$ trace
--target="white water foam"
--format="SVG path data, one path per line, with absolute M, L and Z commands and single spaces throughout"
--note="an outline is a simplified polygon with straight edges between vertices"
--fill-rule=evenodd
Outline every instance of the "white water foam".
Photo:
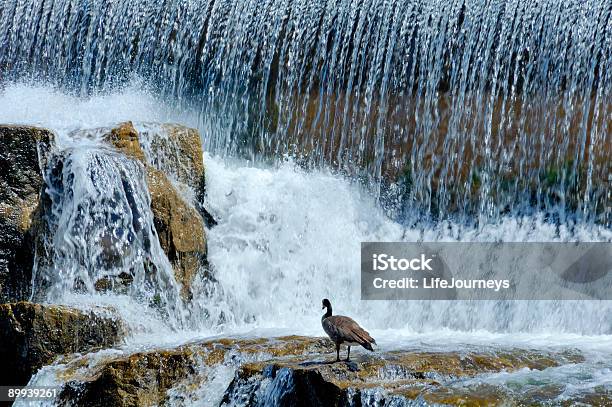
M 205 162 L 207 173 L 207 206 L 218 219 L 219 225 L 208 232 L 209 256 L 219 282 L 219 290 L 213 301 L 209 298 L 196 299 L 202 314 L 218 316 L 219 330 L 290 327 L 310 331 L 319 329 L 320 299 L 329 296 L 337 312 L 356 315 L 363 324 L 373 329 L 402 329 L 409 333 L 426 332 L 441 329 L 470 331 L 599 334 L 612 334 L 611 302 L 586 301 L 560 302 L 526 301 L 504 302 L 361 302 L 359 290 L 359 247 L 361 241 L 612 241 L 612 231 L 603 227 L 577 224 L 570 231 L 567 226 L 556 227 L 537 218 L 506 218 L 478 229 L 465 229 L 450 223 L 422 229 L 405 228 L 386 217 L 373 198 L 356 183 L 323 170 L 304 171 L 290 161 L 273 168 L 259 168 L 247 162 L 237 162 L 206 155 Z M 59 148 L 68 148 L 87 141 L 76 141 L 68 135 L 77 128 L 106 126 L 125 120 L 149 122 L 181 122 L 190 126 L 196 121 L 188 112 L 174 112 L 135 83 L 113 94 L 80 99 L 47 87 L 20 84 L 8 85 L 0 95 L 0 122 L 32 124 L 48 127 L 57 132 Z M 202 321 L 201 326 L 211 328 L 210 323 Z
M 6 84 L 4 89 L 0 88 L 0 122 L 4 124 L 24 124 L 41 126 L 52 129 L 60 135 L 58 142 L 60 149 L 72 140 L 65 136 L 73 130 L 96 128 L 125 121 L 148 122 L 177 122 L 193 127 L 197 126 L 197 116 L 185 111 L 179 111 L 160 101 L 139 81 L 135 80 L 130 85 L 115 92 L 85 99 L 70 95 L 52 87 L 25 83 Z
M 536 348 L 575 347 L 588 354 L 587 361 L 579 367 L 589 376 L 582 381 L 568 381 L 573 387 L 601 385 L 609 389 L 609 362 L 612 350 L 612 303 L 605 301 L 427 302 L 359 302 L 359 245 L 361 241 L 568 241 L 612 241 L 612 231 L 601 227 L 577 225 L 571 230 L 553 226 L 536 217 L 523 219 L 506 218 L 477 230 L 464 230 L 457 225 L 446 224 L 424 229 L 407 229 L 387 218 L 374 199 L 356 183 L 323 170 L 304 171 L 289 160 L 277 167 L 265 168 L 207 155 L 205 161 L 207 172 L 207 207 L 220 223 L 208 232 L 209 256 L 219 282 L 216 296 L 196 298 L 197 309 L 202 310 L 201 329 L 169 335 L 162 320 L 141 304 L 124 297 L 98 295 L 86 296 L 71 293 L 62 298 L 63 303 L 83 307 L 95 304 L 115 307 L 136 333 L 124 346 L 126 352 L 167 343 L 177 343 L 214 333 L 274 336 L 278 334 L 299 333 L 320 335 L 320 300 L 325 297 L 331 298 L 336 312 L 352 315 L 372 332 L 384 349 L 409 346 L 422 349 L 475 346 L 532 346 Z M 48 88 L 9 84 L 0 94 L 0 123 L 34 124 L 50 128 L 58 133 L 60 149 L 84 143 L 67 136 L 74 129 L 103 126 L 126 120 L 149 122 L 171 121 L 194 125 L 193 116 L 170 109 L 135 85 L 114 94 L 82 100 Z M 51 382 L 44 368 L 32 383 Z M 215 315 L 220 323 L 212 326 L 204 315 Z M 570 369 L 565 376 L 552 374 L 560 383 L 573 374 Z M 531 372 L 515 373 L 529 381 Z
M 227 163 L 218 158 L 207 157 L 207 178 L 208 206 L 218 218 L 220 224 L 209 232 L 209 256 L 221 285 L 228 294 L 226 298 L 236 324 L 249 323 L 256 327 L 291 326 L 306 328 L 319 328 L 321 298 L 330 298 L 336 312 L 356 315 L 367 327 L 403 329 L 409 332 L 424 332 L 445 328 L 466 331 L 483 329 L 493 332 L 568 332 L 590 334 L 612 334 L 611 303 L 604 301 L 516 301 L 512 302 L 490 301 L 440 301 L 436 302 L 400 301 L 396 302 L 360 301 L 360 241 L 522 241 L 611 240 L 611 231 L 603 228 L 577 226 L 573 232 L 547 224 L 540 219 L 506 219 L 479 230 L 461 230 L 458 225 L 449 224 L 422 230 L 406 229 L 388 219 L 376 205 L 374 200 L 355 184 L 323 171 L 304 172 L 289 161 L 278 168 L 254 168 Z

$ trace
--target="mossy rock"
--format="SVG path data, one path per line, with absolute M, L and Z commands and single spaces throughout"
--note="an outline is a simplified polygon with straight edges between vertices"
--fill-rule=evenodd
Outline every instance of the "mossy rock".
M 121 322 L 116 318 L 57 305 L 44 305 L 25 302 L 0 304 L 0 357 L 3 361 L 3 368 L 0 374 L 0 382 L 6 385 L 25 385 L 33 374 L 43 366 L 52 363 L 58 356 L 80 352 L 88 352 L 117 345 L 122 339 L 125 331 Z

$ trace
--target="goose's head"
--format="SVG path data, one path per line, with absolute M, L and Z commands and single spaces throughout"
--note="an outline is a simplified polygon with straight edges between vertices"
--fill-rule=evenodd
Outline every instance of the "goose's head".
M 329 300 L 327 298 L 322 300 L 322 309 L 329 308 L 331 308 L 331 304 Z

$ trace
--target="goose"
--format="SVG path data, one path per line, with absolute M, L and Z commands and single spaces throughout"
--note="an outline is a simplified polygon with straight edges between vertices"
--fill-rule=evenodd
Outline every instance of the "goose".
M 336 361 L 340 361 L 340 345 L 346 342 L 348 349 L 346 361 L 349 362 L 350 352 L 350 347 L 360 345 L 369 351 L 373 351 L 371 344 L 376 344 L 375 340 L 371 337 L 369 333 L 359 326 L 352 318 L 345 316 L 332 316 L 332 307 L 329 299 L 322 299 L 322 309 L 327 308 L 326 313 L 322 316 L 321 320 L 323 328 L 326 333 L 336 346 L 337 357 Z

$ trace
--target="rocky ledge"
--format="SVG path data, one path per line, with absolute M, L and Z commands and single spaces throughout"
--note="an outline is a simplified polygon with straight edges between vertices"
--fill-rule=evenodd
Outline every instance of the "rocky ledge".
M 60 355 L 89 352 L 117 345 L 123 337 L 124 329 L 121 322 L 108 309 L 101 312 L 86 312 L 62 306 L 36 304 L 25 302 L 6 304 L 0 304 L 0 359 L 4 365 L 0 373 L 0 382 L 4 385 L 26 385 L 32 374 L 43 366 L 51 363 Z
M 79 357 L 60 367 L 55 373 L 65 385 L 60 397 L 62 403 L 66 404 L 96 406 L 141 406 L 174 405 L 177 400 L 170 401 L 172 393 L 178 390 L 183 394 L 193 393 L 196 388 L 203 387 L 206 394 L 206 384 L 214 379 L 215 368 L 226 367 L 233 370 L 245 361 L 319 354 L 327 348 L 329 344 L 327 340 L 320 338 L 290 337 L 275 338 L 238 339 L 224 338 L 191 343 L 173 348 L 152 350 L 123 355 L 110 354 L 93 357 L 89 355 Z
M 583 362 L 583 356 L 577 351 L 552 352 L 523 349 L 482 349 L 465 351 L 431 352 L 409 349 L 369 353 L 356 351 L 352 361 L 334 363 L 335 352 L 331 343 L 325 338 L 290 336 L 275 338 L 245 339 L 216 339 L 186 344 L 178 347 L 125 354 L 112 353 L 77 357 L 65 363 L 48 368 L 63 385 L 59 401 L 61 405 L 116 406 L 194 405 L 244 406 L 415 406 L 442 405 L 475 406 L 535 405 L 554 400 L 563 392 L 562 386 L 542 386 L 530 392 L 514 392 L 507 387 L 480 381 L 480 377 L 497 373 L 514 372 L 523 369 L 539 370 Z M 581 402 L 612 402 L 612 397 L 605 393 L 595 393 L 558 402 L 554 405 L 574 405 Z
M 126 332 L 111 310 L 104 309 L 99 312 L 83 311 L 68 307 L 21 302 L 27 299 L 45 301 L 45 286 L 37 294 L 33 288 L 33 269 L 41 270 L 53 263 L 53 229 L 49 224 L 53 207 L 48 184 L 70 151 L 58 151 L 53 131 L 32 126 L 0 125 L 0 358 L 4 363 L 0 381 L 4 385 L 24 385 L 37 370 L 57 360 L 59 356 L 90 352 L 116 346 Z M 99 129 L 82 129 L 72 133 L 73 137 L 95 138 L 107 144 L 103 148 L 124 156 L 144 171 L 149 191 L 151 211 L 159 243 L 172 266 L 184 300 L 189 302 L 195 278 L 212 279 L 208 270 L 205 223 L 212 219 L 199 204 L 204 193 L 204 170 L 202 144 L 197 130 L 174 124 L 142 124 L 137 128 L 130 122 Z M 99 292 L 113 290 L 121 295 L 134 278 L 127 272 L 98 278 L 93 287 Z
M 333 363 L 333 355 L 300 356 L 279 360 L 260 361 L 242 364 L 224 396 L 222 406 L 257 406 L 261 405 L 288 406 L 385 406 L 439 405 L 482 406 L 525 405 L 535 401 L 540 395 L 532 394 L 519 399 L 502 387 L 481 384 L 465 385 L 480 375 L 529 369 L 541 370 L 570 363 L 580 363 L 583 359 L 580 354 L 535 351 L 522 349 L 492 350 L 483 349 L 478 351 L 450 352 L 430 352 L 402 350 L 371 354 L 367 353 L 357 354 L 351 362 Z
M 146 175 L 155 227 L 159 241 L 173 268 L 184 299 L 189 300 L 192 295 L 192 285 L 196 278 L 211 279 L 207 259 L 207 246 L 205 224 L 214 224 L 214 218 L 200 205 L 205 192 L 203 154 L 200 136 L 197 130 L 174 124 L 142 124 L 137 128 L 130 121 L 106 128 L 84 129 L 73 132 L 72 137 L 100 138 L 116 151 L 140 163 Z M 43 238 L 51 233 L 46 224 L 47 215 L 52 210 L 44 180 L 44 173 L 55 169 L 50 167 L 55 153 L 55 135 L 49 130 L 28 126 L 0 125 L 0 252 L 0 304 L 30 299 L 32 275 L 36 248 L 38 265 L 48 265 L 52 256 L 52 248 L 47 248 L 42 242 Z M 118 275 L 101 279 L 94 284 L 98 291 L 116 290 L 121 292 L 131 281 L 131 275 Z M 61 169 L 61 154 L 54 162 Z

